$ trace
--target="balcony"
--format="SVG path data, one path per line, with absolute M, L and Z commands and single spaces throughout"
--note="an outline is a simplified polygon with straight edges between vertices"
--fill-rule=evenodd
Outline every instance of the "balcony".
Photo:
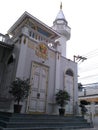
M 5 35 L 0 33 L 0 41 L 7 44 L 12 45 L 12 41 L 8 34 Z
M 44 35 L 40 33 L 36 30 L 35 30 L 31 28 L 25 27 L 22 29 L 22 33 L 28 36 L 33 40 L 37 42 L 43 42 L 47 44 L 54 42 L 55 41 L 51 40 L 51 38 L 49 38 Z

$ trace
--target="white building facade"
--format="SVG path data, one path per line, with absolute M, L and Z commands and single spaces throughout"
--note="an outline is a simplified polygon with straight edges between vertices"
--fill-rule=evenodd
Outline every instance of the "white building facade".
M 22 112 L 25 113 L 25 112 L 32 113 L 40 113 L 57 114 L 58 112 L 58 107 L 55 102 L 55 95 L 57 91 L 61 89 L 63 90 L 67 90 L 70 95 L 71 99 L 66 107 L 66 114 L 75 114 L 77 111 L 78 94 L 77 79 L 77 64 L 69 59 L 66 58 L 66 42 L 70 39 L 71 31 L 70 27 L 69 27 L 62 10 L 62 7 L 60 7 L 60 10 L 54 22 L 53 21 L 53 26 L 52 28 L 48 26 L 27 12 L 25 12 L 8 31 L 8 34 L 12 36 L 10 40 L 12 41 L 13 48 L 11 48 L 9 52 L 9 57 L 7 54 L 6 69 L 6 75 L 2 75 L 0 81 L 1 85 L 0 89 L 0 93 L 2 101 L 1 102 L 5 100 L 5 101 L 9 100 L 9 104 L 5 111 L 12 111 L 12 107 L 13 101 L 10 100 L 10 95 L 8 92 L 9 89 L 7 85 L 17 77 L 21 78 L 22 79 L 30 78 L 31 86 L 29 95 L 28 99 L 24 102 L 23 103 L 22 102 L 23 106 Z M 8 60 L 9 62 L 11 58 L 12 55 L 14 61 L 8 64 Z M 1 62 L 0 65 L 3 66 L 4 63 Z M 6 79 L 6 82 L 3 82 L 3 79 Z M 3 44 L 7 43 L 7 40 L 5 43 L 5 40 Z M 2 48 L 0 45 L 0 49 L 2 50 Z M 2 66 L 2 71 L 4 68 Z M 5 95 L 7 95 L 6 99 Z M 2 108 L 1 109 L 3 110 L 3 106 Z M 5 46 L 8 47 L 8 45 Z

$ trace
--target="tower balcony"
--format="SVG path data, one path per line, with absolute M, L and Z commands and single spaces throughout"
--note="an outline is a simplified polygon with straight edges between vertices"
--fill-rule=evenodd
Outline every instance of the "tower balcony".
M 71 35 L 71 28 L 68 26 L 62 26 L 64 25 L 60 26 L 59 27 L 57 31 L 65 36 L 66 36 L 67 40 L 69 40 Z

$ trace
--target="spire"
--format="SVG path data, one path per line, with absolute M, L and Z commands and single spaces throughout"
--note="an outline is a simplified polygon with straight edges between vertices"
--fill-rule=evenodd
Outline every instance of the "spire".
M 62 10 L 62 1 L 60 4 L 60 9 L 55 20 L 55 21 L 61 19 L 59 20 L 63 20 L 67 22 L 65 18 L 64 14 Z
M 60 8 L 62 11 L 62 3 L 61 1 Z

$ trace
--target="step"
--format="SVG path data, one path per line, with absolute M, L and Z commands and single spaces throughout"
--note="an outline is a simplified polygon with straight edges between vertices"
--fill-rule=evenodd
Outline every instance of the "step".
M 43 115 L 27 114 L 22 114 L 12 113 L 0 112 L 0 130 L 17 130 L 15 129 L 20 130 L 35 130 L 33 129 L 38 130 L 36 129 L 40 130 L 41 129 L 46 130 L 51 129 L 56 130 L 61 129 L 59 130 L 63 129 L 61 130 L 65 129 L 64 130 L 70 129 L 91 128 L 90 123 L 86 123 L 88 122 L 82 118 L 84 117 L 76 116 L 63 116 L 51 115 L 41 114 Z
M 76 121 L 80 120 L 84 120 L 82 117 L 78 116 L 64 116 L 50 115 L 34 115 L 30 114 L 32 115 L 28 114 L 9 114 L 11 113 L 7 114 L 9 113 L 5 114 L 6 113 L 2 114 L 4 113 L 0 113 L 0 119 L 3 118 L 1 119 L 5 119 L 9 120 L 7 119 L 11 117 L 11 119 L 18 119 L 16 118 L 21 119 L 23 119 L 25 117 L 27 119 L 33 119 L 31 120 L 35 119 L 33 120 L 38 119 L 36 120 L 41 119 L 41 120 L 48 119 L 52 119 L 59 120 L 57 119 L 64 120 L 78 120 Z
M 61 118 L 50 118 L 46 117 L 48 118 L 44 118 L 40 117 L 42 118 L 38 117 L 40 118 L 28 117 L 9 117 L 11 118 L 4 116 L 0 116 L 0 120 L 8 121 L 13 122 L 17 121 L 16 122 L 18 121 L 19 123 L 19 121 L 24 122 L 28 122 L 26 121 L 33 122 L 46 122 L 44 121 L 51 122 L 49 121 L 54 122 L 54 121 L 56 122 L 60 122 L 60 121 L 64 122 L 68 122 L 71 121 L 69 122 L 78 121 L 76 122 L 83 121 L 83 122 L 87 121 L 82 118 L 65 118 L 67 117 Z
M 4 123 L 0 125 L 3 127 L 12 128 L 17 128 L 18 125 L 18 128 L 22 128 L 23 127 L 28 128 L 26 127 L 30 128 L 29 127 L 37 128 L 35 127 L 43 128 L 41 127 L 45 128 L 43 127 L 47 128 L 45 127 L 51 128 L 55 128 L 56 127 L 60 128 L 65 127 L 70 127 L 68 126 L 73 127 L 77 127 L 75 126 L 80 127 L 89 127 L 89 124 L 85 123 L 80 123 L 82 122 L 78 123 L 77 122 L 75 123 L 69 123 L 71 122 L 67 123 L 62 122 L 56 123 L 53 122 L 47 123 L 48 122 L 44 123 L 45 122 L 41 123 L 36 123 L 38 122 L 34 123 L 26 122 L 28 123 L 21 122 L 23 123 L 19 122 L 17 123 L 15 122 L 11 123 L 3 122 Z
M 52 128 L 54 127 L 29 127 L 15 128 L 1 128 L 0 130 L 73 130 L 77 129 L 77 130 L 85 128 L 89 128 L 90 127 L 85 127 L 81 126 L 83 127 L 79 126 L 74 126 L 76 127 L 71 126 L 63 127 L 57 127 L 59 126 Z

